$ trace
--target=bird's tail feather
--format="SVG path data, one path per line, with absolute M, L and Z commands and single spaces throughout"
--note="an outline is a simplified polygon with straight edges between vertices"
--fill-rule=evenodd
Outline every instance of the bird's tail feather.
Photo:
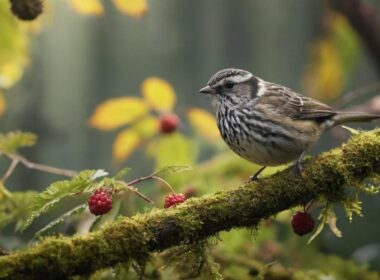
M 366 113 L 358 112 L 338 112 L 338 114 L 333 117 L 334 121 L 334 125 L 340 125 L 345 123 L 356 122 L 366 122 L 371 121 L 376 119 L 380 119 L 380 115 Z

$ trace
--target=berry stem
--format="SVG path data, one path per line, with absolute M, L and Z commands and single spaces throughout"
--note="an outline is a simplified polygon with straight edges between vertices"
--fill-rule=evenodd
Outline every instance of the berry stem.
M 154 202 L 146 196 L 140 192 L 139 192 L 137 188 L 134 187 L 128 183 L 126 183 L 122 181 L 120 181 L 121 183 L 124 187 L 125 188 L 137 195 L 143 199 L 151 204 L 154 204 Z
M 172 193 L 173 194 L 175 194 L 175 192 L 173 188 L 171 187 L 169 183 L 160 177 L 156 176 L 156 172 L 155 172 L 150 175 L 146 176 L 143 176 L 139 178 L 133 180 L 127 183 L 128 186 L 131 186 L 139 183 L 145 181 L 153 179 L 157 180 L 164 184 Z
M 175 194 L 175 191 L 174 190 L 169 183 L 160 177 L 156 176 L 152 176 L 152 179 L 155 179 L 159 181 L 165 185 L 171 192 L 173 194 Z

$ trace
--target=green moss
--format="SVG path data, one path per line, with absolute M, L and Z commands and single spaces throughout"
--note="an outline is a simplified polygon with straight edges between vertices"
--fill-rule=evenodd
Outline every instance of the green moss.
M 352 191 L 361 190 L 356 186 L 375 173 L 380 173 L 380 130 L 355 135 L 346 145 L 325 153 L 312 160 L 308 160 L 304 165 L 303 176 L 294 176 L 290 168 L 265 179 L 233 190 L 223 191 L 196 199 L 191 199 L 175 208 L 156 210 L 130 218 L 121 219 L 99 231 L 85 236 L 47 238 L 37 245 L 0 258 L 0 279 L 67 279 L 68 276 L 88 274 L 96 270 L 113 266 L 119 263 L 134 260 L 142 265 L 147 259 L 150 252 L 159 251 L 182 244 L 195 243 L 224 230 L 229 230 L 236 227 L 256 227 L 264 219 L 283 210 L 323 197 L 330 201 L 344 201 Z

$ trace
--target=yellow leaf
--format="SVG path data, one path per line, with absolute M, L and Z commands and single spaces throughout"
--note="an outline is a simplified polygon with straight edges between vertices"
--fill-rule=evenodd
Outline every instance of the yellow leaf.
M 197 108 L 193 108 L 188 111 L 187 115 L 190 123 L 195 130 L 202 136 L 209 140 L 213 140 L 220 139 L 220 135 L 216 123 L 214 116 L 207 112 L 201 109 Z
M 134 125 L 133 129 L 137 131 L 141 137 L 145 139 L 153 136 L 158 133 L 159 127 L 159 123 L 158 119 L 152 116 L 148 116 L 143 119 L 139 121 Z
M 114 5 L 122 12 L 128 15 L 136 18 L 140 18 L 146 15 L 148 8 L 147 1 L 145 0 L 113 0 Z
M 22 76 L 23 72 L 24 63 L 20 63 L 16 60 L 11 61 L 11 62 L 0 65 L 0 88 L 7 89 L 11 88 L 17 81 L 19 81 Z
M 124 130 L 118 134 L 113 144 L 113 156 L 117 161 L 121 161 L 127 159 L 130 154 L 137 148 L 140 143 L 140 138 L 139 133 L 134 130 L 130 129 L 126 129 Z
M 146 115 L 148 111 L 148 107 L 146 103 L 142 100 L 138 98 L 132 97 L 122 97 L 120 98 L 116 98 L 110 99 L 98 105 L 90 119 L 89 124 L 94 127 L 103 130 L 109 130 L 117 128 L 123 125 L 129 124 Z
M 334 99 L 341 93 L 343 85 L 343 70 L 340 63 L 338 50 L 331 39 L 327 38 L 328 39 L 323 39 L 314 45 L 314 56 L 312 64 L 309 67 L 305 79 L 305 84 L 306 90 L 310 96 L 326 101 Z
M 176 95 L 174 90 L 172 86 L 166 81 L 162 79 L 154 77 L 152 77 L 143 81 L 142 86 L 142 93 L 147 101 L 155 110 L 160 111 L 170 111 L 173 109 L 176 99 Z
M 69 3 L 75 11 L 76 11 L 80 14 L 85 15 L 94 15 L 98 16 L 103 14 L 104 13 L 104 9 L 102 3 L 98 0 L 69 0 Z
M 0 117 L 4 114 L 6 107 L 6 102 L 3 94 L 0 91 Z

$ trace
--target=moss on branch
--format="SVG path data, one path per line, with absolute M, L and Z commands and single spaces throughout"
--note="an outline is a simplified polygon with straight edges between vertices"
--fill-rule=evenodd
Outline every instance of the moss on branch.
M 151 252 L 160 251 L 180 244 L 200 241 L 221 231 L 239 227 L 257 227 L 260 221 L 286 209 L 302 204 L 321 196 L 331 201 L 339 201 L 344 198 L 347 184 L 356 184 L 376 173 L 380 174 L 380 129 L 368 132 L 364 132 L 354 136 L 348 143 L 305 162 L 303 176 L 294 176 L 290 168 L 258 182 L 228 191 L 223 191 L 199 198 L 190 199 L 176 208 L 153 210 L 148 213 L 130 218 L 123 218 L 103 229 L 85 236 L 47 238 L 35 246 L 0 257 L 0 279 L 66 279 L 74 275 L 86 275 L 99 269 L 113 266 L 118 263 L 133 260 L 143 263 Z

